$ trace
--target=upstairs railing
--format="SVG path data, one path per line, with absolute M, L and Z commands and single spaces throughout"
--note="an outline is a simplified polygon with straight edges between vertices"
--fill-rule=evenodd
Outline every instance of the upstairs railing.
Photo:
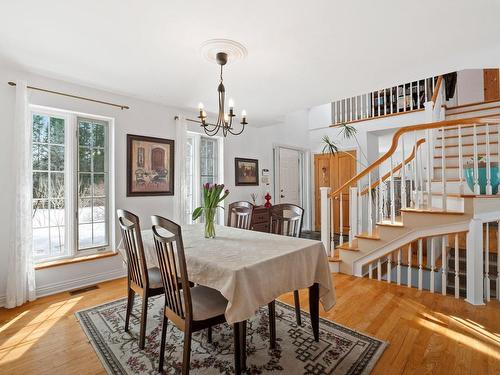
M 375 91 L 369 93 L 335 101 L 331 103 L 332 123 L 334 125 L 345 123 L 350 123 L 370 119 L 395 115 L 425 109 L 425 103 L 434 101 L 442 80 L 442 76 L 438 76 L 419 80 Z

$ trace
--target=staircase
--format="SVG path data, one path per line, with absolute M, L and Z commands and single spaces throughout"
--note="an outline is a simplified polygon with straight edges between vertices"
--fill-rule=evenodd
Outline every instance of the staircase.
M 498 182 L 498 170 L 494 168 L 500 163 L 500 101 L 444 109 L 445 120 L 401 128 L 394 134 L 392 146 L 388 152 L 334 192 L 322 187 L 322 240 L 330 253 L 334 271 L 361 276 L 441 293 L 453 295 L 457 298 L 466 297 L 466 301 L 473 304 L 482 304 L 493 298 L 500 300 L 500 266 L 498 260 L 499 246 L 500 194 L 495 193 Z M 332 199 L 339 199 L 342 208 L 342 194 L 349 190 L 349 240 L 342 244 L 343 233 L 339 233 L 341 242 L 337 247 L 332 242 Z M 382 170 L 384 161 L 389 161 L 389 171 Z M 466 175 L 472 175 L 471 188 L 466 181 Z M 486 182 L 486 191 L 481 193 L 484 178 Z

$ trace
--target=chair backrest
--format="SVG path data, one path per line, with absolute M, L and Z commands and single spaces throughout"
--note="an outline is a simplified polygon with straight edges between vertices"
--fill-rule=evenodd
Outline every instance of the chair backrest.
M 165 306 L 181 319 L 191 320 L 192 316 L 192 304 L 184 250 L 181 231 L 181 227 L 174 222 L 160 216 L 151 216 L 152 228 L 160 272 L 164 287 L 165 295 Z
M 239 202 L 234 202 L 229 205 L 228 212 L 227 226 L 243 229 L 251 229 L 251 222 L 253 211 L 253 204 L 249 202 L 245 201 L 237 201 Z
M 117 211 L 118 221 L 122 236 L 123 243 L 126 251 L 128 275 L 129 280 L 142 289 L 149 287 L 149 281 L 146 262 L 143 245 L 139 220 L 137 216 L 127 210 L 118 209 Z
M 279 204 L 271 207 L 270 218 L 270 233 L 295 237 L 300 237 L 302 228 L 302 224 L 304 211 L 303 208 L 293 204 Z

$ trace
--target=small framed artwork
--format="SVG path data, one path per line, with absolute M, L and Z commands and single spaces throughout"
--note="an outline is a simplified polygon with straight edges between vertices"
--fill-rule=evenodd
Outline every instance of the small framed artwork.
M 127 134 L 127 196 L 147 196 L 170 195 L 174 195 L 174 140 L 159 138 Z
M 256 159 L 235 158 L 235 186 L 259 186 L 259 175 L 258 160 Z

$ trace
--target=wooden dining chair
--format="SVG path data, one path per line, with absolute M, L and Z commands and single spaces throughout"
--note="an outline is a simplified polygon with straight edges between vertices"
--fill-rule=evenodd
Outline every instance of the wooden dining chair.
M 158 267 L 147 268 L 141 233 L 139 218 L 129 211 L 118 209 L 117 212 L 118 220 L 126 253 L 127 271 L 127 302 L 125 324 L 125 331 L 128 332 L 129 328 L 129 322 L 134 302 L 134 298 L 136 293 L 142 297 L 142 306 L 139 341 L 139 348 L 144 350 L 145 342 L 145 335 L 147 318 L 148 298 L 154 296 L 163 294 L 163 285 L 161 279 L 160 271 Z
M 304 209 L 294 204 L 279 204 L 271 207 L 270 216 L 270 232 L 275 234 L 295 237 L 299 238 L 301 234 Z M 301 326 L 301 311 L 300 307 L 299 290 L 294 290 L 294 300 L 297 324 Z
M 228 208 L 228 213 L 227 226 L 242 229 L 251 229 L 251 223 L 254 205 L 252 203 L 245 201 L 238 201 L 230 204 Z
M 182 238 L 181 227 L 168 219 L 158 216 L 152 216 L 152 228 L 156 252 L 165 293 L 165 302 L 161 336 L 159 366 L 159 371 L 163 373 L 165 343 L 168 322 L 169 318 L 176 327 L 184 332 L 183 360 L 182 375 L 189 374 L 192 333 L 226 322 L 224 313 L 228 302 L 219 291 L 203 286 L 190 287 Z M 235 357 L 235 370 L 237 374 L 241 374 L 241 350 L 240 323 L 236 323 L 234 327 Z M 180 285 L 175 281 L 180 280 Z

